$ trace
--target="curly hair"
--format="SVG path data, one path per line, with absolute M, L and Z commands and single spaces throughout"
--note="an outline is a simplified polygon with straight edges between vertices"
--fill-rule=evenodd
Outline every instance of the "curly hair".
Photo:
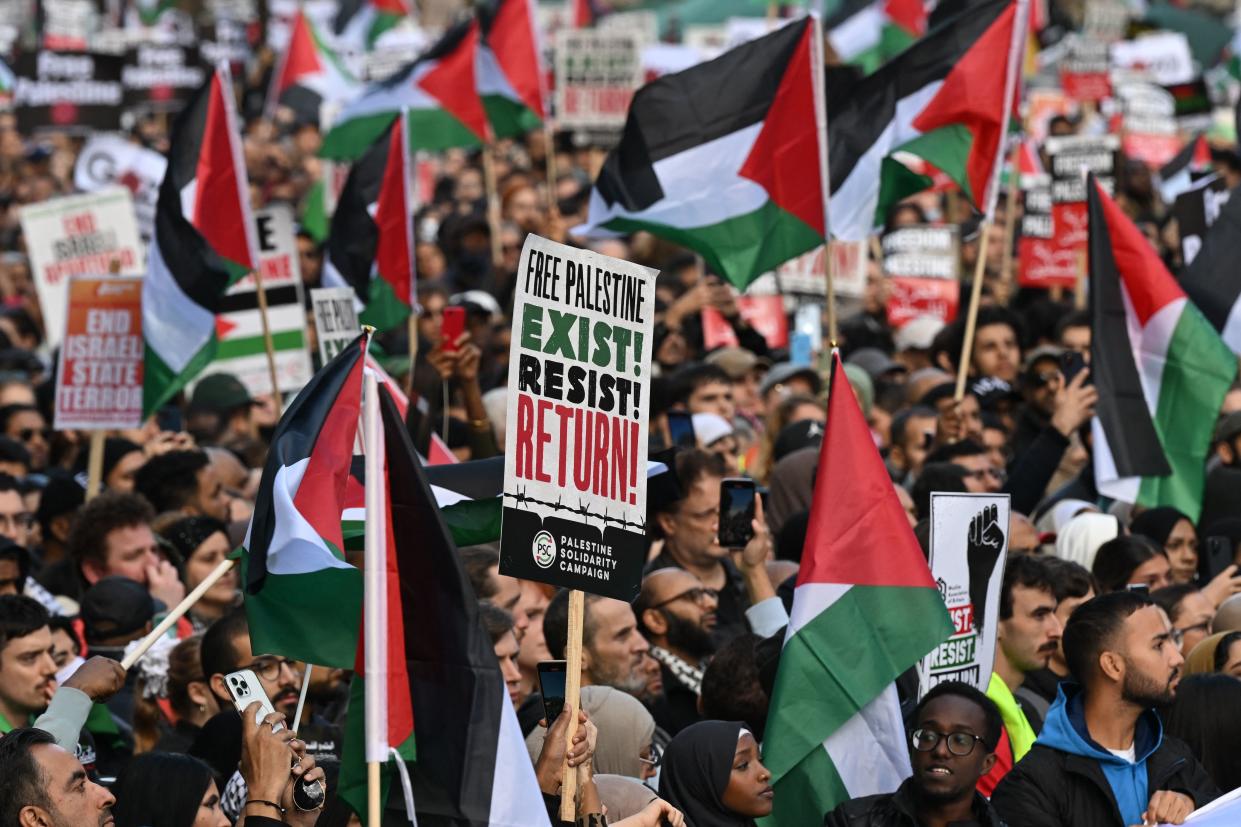
M 80 570 L 82 561 L 90 560 L 103 564 L 106 560 L 108 534 L 116 530 L 148 524 L 155 518 L 155 513 L 148 501 L 139 495 L 121 492 L 104 492 L 83 506 L 68 538 L 67 545 L 68 555 Z

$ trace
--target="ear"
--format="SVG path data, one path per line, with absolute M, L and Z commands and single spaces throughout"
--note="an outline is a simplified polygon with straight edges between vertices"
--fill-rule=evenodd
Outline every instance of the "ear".
M 983 759 L 980 769 L 980 777 L 985 776 L 991 771 L 998 759 L 998 757 L 995 753 L 991 753 Z
M 1125 667 L 1124 660 L 1117 652 L 1105 651 L 1099 654 L 1098 665 L 1105 677 L 1114 682 L 1119 682 L 1123 681 L 1125 673 Z
M 191 702 L 196 706 L 207 705 L 209 701 L 216 700 L 208 683 L 203 681 L 191 681 L 186 686 L 186 694 Z
M 667 631 L 667 622 L 662 613 L 655 609 L 646 609 L 643 613 L 643 622 L 652 635 L 664 635 Z
M 1234 454 L 1231 446 L 1227 441 L 1222 441 L 1216 447 L 1216 453 L 1225 465 L 1231 465 L 1234 461 Z
M 674 533 L 676 522 L 674 515 L 666 512 L 662 512 L 655 515 L 662 533 L 665 538 L 672 535 Z
M 83 576 L 89 585 L 94 584 L 106 576 L 106 570 L 105 566 L 95 559 L 88 558 L 81 561 L 80 567 Z
M 18 818 L 18 823 L 19 827 L 51 827 L 52 822 L 45 811 L 41 808 L 33 806 L 26 806 L 19 811 Z
M 225 674 L 217 673 L 210 676 L 209 681 L 209 685 L 212 692 L 222 705 L 226 700 L 231 704 L 231 697 L 228 691 L 225 681 Z

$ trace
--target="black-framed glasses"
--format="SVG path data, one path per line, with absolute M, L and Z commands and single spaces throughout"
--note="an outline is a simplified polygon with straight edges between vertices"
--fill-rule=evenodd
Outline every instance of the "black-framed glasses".
M 921 752 L 929 752 L 934 750 L 942 738 L 946 739 L 949 752 L 954 755 L 961 756 L 968 756 L 974 749 L 976 744 L 983 741 L 982 737 L 966 732 L 960 731 L 949 733 L 942 733 L 931 729 L 921 728 L 911 732 L 911 743 L 914 749 Z
M 260 679 L 268 681 L 274 681 L 278 679 L 282 667 L 287 666 L 293 675 L 297 676 L 301 675 L 302 671 L 300 662 L 285 658 L 273 657 L 260 657 L 251 662 L 246 668 L 252 670 Z
M 1206 621 L 1181 629 L 1173 629 L 1171 632 L 1171 637 L 1174 644 L 1179 648 L 1183 646 L 1185 634 L 1192 632 L 1199 632 L 1204 635 L 1210 634 L 1210 621 Z
M 662 750 L 653 742 L 650 746 L 650 758 L 646 758 L 639 754 L 638 759 L 641 763 L 650 767 L 654 770 L 659 768 L 662 763 Z
M 714 589 L 703 587 L 695 587 L 666 600 L 649 607 L 656 610 L 679 600 L 687 599 L 699 604 L 703 603 L 705 599 L 709 598 L 718 602 L 719 591 Z

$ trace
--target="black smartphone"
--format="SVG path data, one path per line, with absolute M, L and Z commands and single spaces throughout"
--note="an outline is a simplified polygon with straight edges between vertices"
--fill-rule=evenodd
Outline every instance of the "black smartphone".
M 756 492 L 754 480 L 744 478 L 726 478 L 721 483 L 720 491 L 719 524 L 718 534 L 720 546 L 731 548 L 743 548 L 753 536 L 752 522 L 755 515 L 755 500 Z
M 1126 590 L 1148 596 L 1150 592 L 1150 588 L 1148 584 L 1142 583 L 1133 583 L 1126 586 Z
M 692 448 L 697 447 L 697 442 L 691 414 L 684 411 L 670 411 L 666 413 L 670 442 L 673 447 L 679 447 Z
M 1199 569 L 1199 580 L 1205 584 L 1218 575 L 1234 562 L 1234 551 L 1232 541 L 1229 537 L 1221 536 L 1209 536 L 1204 539 Z
M 1087 367 L 1084 357 L 1080 352 L 1072 350 L 1064 352 L 1061 356 L 1061 371 L 1066 385 L 1071 382 L 1076 375 Z
M 175 406 L 170 405 L 160 408 L 156 413 L 156 420 L 160 431 L 178 433 L 184 430 L 181 410 Z
M 564 708 L 566 690 L 567 662 L 563 660 L 537 662 L 537 669 L 546 722 L 549 728 Z

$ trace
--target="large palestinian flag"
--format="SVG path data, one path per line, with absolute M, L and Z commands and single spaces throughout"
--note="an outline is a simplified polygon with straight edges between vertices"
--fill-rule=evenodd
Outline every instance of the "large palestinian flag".
M 811 513 L 787 631 L 770 704 L 762 757 L 772 776 L 775 792 L 771 825 L 823 824 L 825 814 L 846 799 L 893 791 L 910 773 L 905 732 L 894 682 L 898 676 L 951 635 L 953 625 L 872 439 L 838 356 L 833 356 L 825 436 L 821 448 Z
M 348 70 L 338 56 L 326 43 L 314 25 L 299 7 L 291 23 L 289 43 L 280 57 L 269 91 L 267 110 L 269 115 L 279 103 L 288 106 L 317 125 L 320 117 L 320 108 L 324 103 L 344 104 L 362 89 L 361 84 Z
M 1234 354 L 1241 355 L 1241 269 L 1236 265 L 1241 259 L 1241 190 L 1233 190 L 1221 208 L 1215 222 L 1207 229 L 1200 251 L 1180 273 L 1180 283 L 1190 299 L 1200 310 Z
M 636 92 L 619 144 L 609 155 L 592 190 L 587 224 L 574 232 L 601 235 L 645 231 L 698 251 L 711 268 L 742 288 L 762 273 L 821 244 L 825 238 L 823 147 L 816 125 L 817 90 L 823 75 L 815 20 L 809 16 L 685 71 L 660 77 Z
M 1004 135 L 1019 87 L 1021 31 L 1026 0 L 984 0 L 942 23 L 875 73 L 855 83 L 827 88 L 831 182 L 830 225 L 834 238 L 864 240 L 898 201 L 931 186 L 931 179 L 889 157 L 898 152 L 918 157 L 951 177 L 973 203 L 984 209 L 993 189 L 994 171 L 1002 160 Z
M 842 62 L 858 66 L 864 73 L 870 73 L 911 45 L 927 31 L 928 14 L 923 0 L 846 0 L 824 22 L 828 42 Z
M 497 0 L 493 6 L 482 6 L 479 11 L 482 24 L 482 42 L 477 51 L 477 74 L 478 90 L 495 137 L 513 137 L 538 128 L 547 114 L 545 86 L 546 70 L 543 64 L 539 42 L 534 0 Z
M 457 147 L 476 146 L 487 140 L 491 132 L 486 110 L 478 92 L 477 67 L 480 34 L 478 21 L 471 19 L 455 26 L 427 53 L 385 80 L 369 84 L 358 97 L 342 110 L 334 126 L 325 137 L 320 153 L 325 157 L 343 160 L 356 160 L 383 133 L 401 111 L 409 112 L 411 149 L 440 150 Z
M 412 305 L 413 255 L 412 219 L 406 118 L 397 118 L 351 169 L 333 216 L 324 263 L 323 282 L 325 286 L 347 286 L 353 289 L 360 307 L 360 321 L 383 331 L 396 326 L 408 317 Z
M 380 390 L 386 463 L 391 579 L 398 588 L 389 593 L 387 629 L 415 630 L 404 636 L 404 663 L 411 695 L 413 738 L 400 751 L 403 757 L 417 756 L 408 766 L 418 824 L 425 825 L 548 827 L 547 813 L 489 637 L 478 618 L 478 604 L 455 547 L 445 527 L 399 411 L 387 392 Z M 356 678 L 352 687 L 340 781 L 340 795 L 361 814 L 365 814 L 366 782 L 362 750 L 365 690 Z
M 144 417 L 159 408 L 198 374 L 212 360 L 217 347 L 216 318 L 229 285 L 255 268 L 258 259 L 254 223 L 250 212 L 248 186 L 228 70 L 218 66 L 178 116 L 171 131 L 169 157 L 156 208 L 154 235 L 149 248 L 148 272 L 143 284 L 143 334 L 145 342 Z
M 311 379 L 282 417 L 273 436 L 249 528 L 243 544 L 244 599 L 253 651 L 280 655 L 325 666 L 350 669 L 354 668 L 362 606 L 362 573 L 345 560 L 341 518 L 347 498 L 360 411 L 366 337 L 360 336 Z
M 1091 373 L 1099 392 L 1097 415 L 1092 424 L 1094 466 L 1097 489 L 1108 497 L 1148 507 L 1174 506 L 1196 522 L 1201 509 L 1205 464 L 1216 419 L 1226 393 L 1237 372 L 1237 361 L 1211 324 L 1187 297 L 1142 233 L 1091 177 L 1088 182 L 1090 298 L 1092 312 Z

